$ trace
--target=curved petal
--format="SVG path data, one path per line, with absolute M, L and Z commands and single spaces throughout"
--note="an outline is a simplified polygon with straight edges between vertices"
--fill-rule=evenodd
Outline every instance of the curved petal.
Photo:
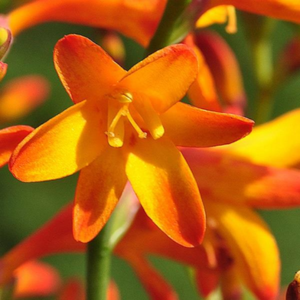
M 164 231 L 167 235 L 178 243 L 184 246 L 191 247 L 199 244 L 202 240 L 205 228 L 205 215 L 199 192 L 191 172 L 181 154 L 172 143 L 163 137 L 156 141 L 150 138 L 144 139 L 132 139 L 128 150 L 129 150 L 126 166 L 126 173 L 130 182 L 142 205 L 148 215 L 160 229 Z
M 74 211 L 73 226 L 73 230 L 75 239 L 82 242 L 87 242 L 93 239 L 107 222 L 121 195 L 125 186 L 127 179 L 125 171 L 124 161 L 120 149 L 107 146 L 99 157 L 95 161 L 85 168 L 81 170 L 76 190 Z
M 251 135 L 244 139 L 232 145 L 226 146 L 226 150 L 235 155 L 246 159 L 254 163 L 279 167 L 289 167 L 298 165 L 300 162 L 300 139 L 299 135 L 300 125 L 299 121 L 300 117 L 300 109 L 296 109 L 281 116 L 265 124 L 255 127 Z
M 141 0 L 137 1 L 127 0 L 112 0 L 108 1 L 104 0 L 45 0 L 41 1 L 33 1 L 21 6 L 10 13 L 8 20 L 13 36 L 24 30 L 40 23 L 51 21 L 58 21 L 67 22 L 97 27 L 105 28 L 111 30 L 116 30 L 146 46 L 150 40 L 155 31 L 164 10 L 166 4 L 166 0 Z
M 101 153 L 103 146 L 107 143 L 105 133 L 106 120 L 104 120 L 94 107 L 93 107 L 85 101 L 71 107 L 42 125 L 34 131 L 20 143 L 14 152 L 10 164 L 10 169 L 16 178 L 22 181 L 42 181 L 55 179 L 70 175 L 76 172 L 90 163 Z
M 21 125 L 17 126 L 14 126 L 10 127 L 0 130 L 0 167 L 1 167 L 7 163 L 13 151 L 17 146 L 27 135 L 33 131 L 33 128 L 32 128 L 28 126 Z
M 231 114 L 220 113 L 199 109 L 183 103 L 178 103 L 161 116 L 162 123 L 165 129 L 165 133 L 177 146 L 196 147 L 208 147 L 227 144 L 242 138 L 251 132 L 254 122 L 246 118 Z
M 235 0 L 209 0 L 207 9 L 217 6 L 222 5 L 233 5 L 238 9 L 247 11 L 255 14 L 259 14 L 279 19 L 290 21 L 297 23 L 300 23 L 300 4 L 298 0 L 263 0 L 265 1 L 257 0 L 249 0 L 245 1 Z
M 259 165 L 229 155 L 224 151 L 213 151 L 208 149 L 184 148 L 181 151 L 190 167 L 195 178 L 202 196 L 213 201 L 223 202 L 229 204 L 251 206 L 257 208 L 287 208 L 299 206 L 300 202 L 300 171 L 291 169 L 282 169 Z
M 133 95 L 134 101 L 148 97 L 157 112 L 164 112 L 177 102 L 183 97 L 194 80 L 198 72 L 198 64 L 196 56 L 188 46 L 182 44 L 178 44 L 167 47 L 152 54 L 129 70 L 126 76 L 120 81 L 119 86 L 124 89 L 130 91 Z M 134 98 L 134 93 L 145 95 L 145 97 L 140 97 Z
M 108 93 L 113 85 L 126 74 L 126 71 L 122 69 L 119 65 L 115 63 L 111 57 L 99 46 L 83 36 L 75 35 L 68 35 L 57 42 L 54 51 L 54 61 L 57 72 L 63 84 L 71 98 L 76 103 L 85 100 L 99 101 L 104 95 Z
M 209 217 L 213 218 L 218 226 L 218 230 L 225 239 L 230 250 L 233 255 L 238 271 L 243 280 L 250 290 L 260 299 L 275 299 L 278 293 L 280 270 L 280 264 L 279 253 L 275 239 L 272 235 L 267 226 L 259 216 L 246 207 L 232 207 L 227 205 L 212 203 L 208 201 L 204 203 Z

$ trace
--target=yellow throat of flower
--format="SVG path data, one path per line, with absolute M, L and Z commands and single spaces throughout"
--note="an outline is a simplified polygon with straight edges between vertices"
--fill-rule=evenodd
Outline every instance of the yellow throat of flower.
M 124 93 L 119 93 L 109 96 L 117 101 L 117 105 L 110 103 L 109 102 L 108 109 L 108 128 L 106 132 L 105 132 L 108 138 L 108 142 L 110 146 L 115 147 L 122 147 L 124 140 L 124 121 L 127 119 L 135 131 L 136 131 L 139 138 L 143 139 L 147 138 L 147 132 L 144 132 L 137 123 L 131 114 L 129 110 L 129 106 L 133 101 L 133 95 L 128 92 L 122 92 Z M 145 118 L 148 119 L 150 113 L 151 124 L 147 124 L 151 127 L 149 130 L 153 138 L 158 138 L 162 136 L 164 132 L 164 130 L 159 118 L 152 110 L 151 112 L 146 112 Z

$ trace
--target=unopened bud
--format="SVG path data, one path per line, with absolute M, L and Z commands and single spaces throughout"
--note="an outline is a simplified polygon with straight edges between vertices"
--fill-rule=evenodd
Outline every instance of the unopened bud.
M 0 28 L 0 60 L 3 58 L 8 51 L 10 47 L 12 41 L 12 37 L 11 33 L 8 29 L 1 27 Z
M 299 271 L 295 274 L 294 279 L 290 284 L 289 284 L 286 295 L 286 300 L 300 300 L 300 271 Z

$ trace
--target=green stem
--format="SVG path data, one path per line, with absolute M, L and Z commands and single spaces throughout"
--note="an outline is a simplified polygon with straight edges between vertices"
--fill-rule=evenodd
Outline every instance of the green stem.
M 107 300 L 107 291 L 110 278 L 110 268 L 111 254 L 112 250 L 110 244 L 110 236 L 112 219 L 108 221 L 108 222 L 100 232 L 97 237 L 88 243 L 87 252 L 87 300 Z
M 275 86 L 274 88 L 273 82 L 274 74 L 272 58 L 272 47 L 269 39 L 265 38 L 257 41 L 253 46 L 254 64 L 256 72 L 256 76 L 258 89 L 258 95 L 256 100 L 255 115 L 255 120 L 258 125 L 267 121 L 271 118 L 272 108 L 273 110 L 274 99 L 273 95 Z
M 274 84 L 274 69 L 272 57 L 273 55 L 272 45 L 270 40 L 270 36 L 274 29 L 275 21 L 271 19 L 250 14 L 244 14 L 244 18 L 248 37 L 250 42 L 251 52 L 253 55 L 253 60 L 255 76 L 258 90 L 255 105 L 255 110 L 254 119 L 257 124 L 264 123 L 270 119 L 274 102 L 274 91 L 276 87 Z
M 193 0 L 168 0 L 163 16 L 155 34 L 152 39 L 146 51 L 146 56 L 164 47 L 169 45 L 174 42 L 172 37 L 174 36 L 174 32 L 183 13 L 188 6 Z

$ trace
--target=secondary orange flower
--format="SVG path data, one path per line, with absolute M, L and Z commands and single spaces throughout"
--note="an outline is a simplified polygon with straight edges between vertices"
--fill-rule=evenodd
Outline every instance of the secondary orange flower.
M 55 48 L 54 55 L 55 66 L 62 82 L 75 105 L 36 129 L 15 151 L 10 166 L 12 173 L 21 181 L 42 181 L 64 177 L 81 170 L 75 197 L 74 218 L 74 239 L 84 242 L 91 240 L 105 224 L 118 201 L 128 178 L 148 215 L 165 233 L 182 245 L 189 246 L 197 245 L 202 239 L 205 226 L 205 216 L 198 189 L 188 166 L 175 145 L 196 147 L 213 146 L 232 142 L 244 136 L 251 131 L 254 122 L 237 116 L 205 111 L 178 102 L 184 95 L 197 74 L 198 68 L 197 60 L 191 49 L 184 45 L 170 46 L 153 54 L 127 72 L 118 65 L 98 46 L 86 38 L 70 34 L 58 42 Z
M 115 30 L 133 39 L 142 45 L 147 46 L 155 31 L 162 17 L 167 1 L 165 0 L 141 0 L 137 1 L 111 0 L 45 0 L 41 1 L 33 1 L 24 4 L 10 12 L 2 22 L 10 27 L 14 36 L 26 29 L 44 22 L 55 21 L 66 22 L 80 24 L 108 29 Z M 221 17 L 216 17 L 216 11 L 229 11 L 228 15 L 231 15 L 233 7 L 253 13 L 294 22 L 299 24 L 300 8 L 299 0 L 267 0 L 263 1 L 257 0 L 249 0 L 245 1 L 233 0 L 209 0 L 199 4 L 193 3 L 190 5 L 203 5 L 203 13 L 215 7 L 214 12 L 204 16 L 204 21 L 198 21 L 198 26 L 207 25 L 214 22 L 220 22 L 227 15 L 221 12 Z M 229 28 L 233 24 L 229 21 Z

